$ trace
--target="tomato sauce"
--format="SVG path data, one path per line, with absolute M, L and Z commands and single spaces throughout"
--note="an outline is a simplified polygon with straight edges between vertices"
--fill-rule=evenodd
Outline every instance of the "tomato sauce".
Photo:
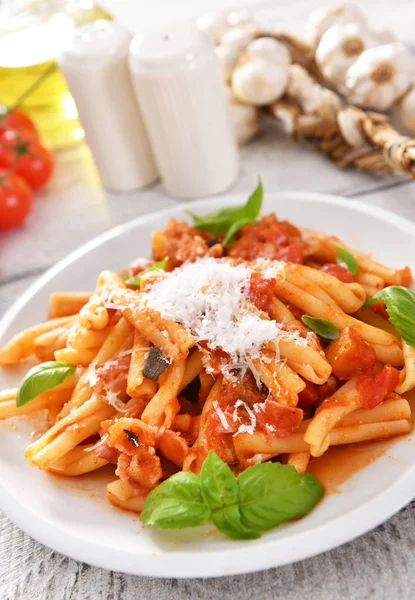
M 373 463 L 376 459 L 385 454 L 392 445 L 395 440 L 375 440 L 370 442 L 330 447 L 320 458 L 312 458 L 307 471 L 313 474 L 319 479 L 323 486 L 326 494 L 335 493 L 341 493 L 339 486 L 365 467 Z
M 228 251 L 229 256 L 246 260 L 254 260 L 258 258 L 291 262 L 302 264 L 304 260 L 303 242 L 301 240 L 301 232 L 294 226 L 290 223 L 285 221 L 279 222 L 274 214 L 262 218 L 258 223 L 244 226 L 237 234 L 237 238 L 236 242 L 230 245 Z

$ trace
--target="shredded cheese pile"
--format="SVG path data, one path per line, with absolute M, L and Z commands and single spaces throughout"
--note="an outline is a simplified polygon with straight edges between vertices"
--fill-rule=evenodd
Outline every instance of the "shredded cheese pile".
M 200 259 L 193 263 L 187 263 L 157 279 L 148 291 L 143 294 L 147 306 L 161 313 L 162 318 L 170 319 L 185 326 L 198 342 L 205 342 L 208 348 L 212 350 L 219 348 L 230 355 L 233 362 L 238 363 L 250 362 L 254 358 L 259 356 L 261 348 L 266 342 L 277 339 L 282 325 L 275 321 L 261 318 L 264 314 L 247 300 L 251 276 L 253 269 L 246 265 L 232 265 L 229 261 L 207 257 Z

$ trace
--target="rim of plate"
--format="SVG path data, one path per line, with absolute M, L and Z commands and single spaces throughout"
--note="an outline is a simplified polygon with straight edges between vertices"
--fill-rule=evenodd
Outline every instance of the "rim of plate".
M 137 547 L 137 553 L 114 551 L 110 545 L 103 546 L 72 533 L 63 535 L 59 527 L 36 515 L 20 505 L 7 487 L 5 481 L 0 481 L 0 509 L 20 528 L 39 542 L 71 558 L 97 567 L 136 575 L 169 578 L 219 577 L 259 571 L 299 561 L 332 549 L 346 543 L 378 526 L 397 512 L 414 498 L 415 482 L 415 465 L 399 477 L 393 484 L 357 508 L 308 531 L 290 534 L 287 526 L 287 535 L 278 540 L 261 539 L 261 548 L 266 551 L 253 554 L 251 544 L 244 542 L 235 542 L 235 548 L 223 550 L 213 550 L 216 560 L 209 563 L 207 553 L 194 553 L 189 562 L 189 554 L 179 551 L 153 556 L 141 553 Z M 225 199 L 229 203 L 235 203 L 246 197 L 242 194 L 224 195 L 183 203 L 138 217 L 131 221 L 117 226 L 99 235 L 66 256 L 40 276 L 6 312 L 0 322 L 0 337 L 33 295 L 56 275 L 89 251 L 107 241 L 150 221 L 183 212 L 187 208 L 206 206 L 207 202 Z M 277 201 L 293 199 L 300 202 L 305 201 L 334 205 L 370 215 L 406 231 L 415 237 L 415 224 L 403 217 L 387 210 L 336 195 L 290 191 L 286 192 L 267 193 L 267 197 Z M 284 546 L 286 553 L 280 552 Z

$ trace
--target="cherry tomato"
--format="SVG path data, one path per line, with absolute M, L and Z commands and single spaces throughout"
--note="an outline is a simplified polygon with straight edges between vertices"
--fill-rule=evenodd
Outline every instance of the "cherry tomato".
M 32 204 L 32 192 L 25 180 L 19 176 L 13 173 L 4 171 L 0 171 L 0 229 L 11 229 L 21 224 L 27 216 Z
M 26 132 L 20 132 L 9 130 L 0 133 L 0 167 L 10 168 L 25 179 L 32 189 L 37 189 L 44 185 L 50 177 L 53 170 L 54 163 L 53 156 L 50 151 L 43 146 L 36 138 Z
M 10 112 L 0 117 L 0 131 L 8 130 L 19 131 L 24 131 L 30 134 L 34 137 L 39 137 L 39 135 L 35 125 L 28 115 L 22 111 L 17 109 L 15 109 Z

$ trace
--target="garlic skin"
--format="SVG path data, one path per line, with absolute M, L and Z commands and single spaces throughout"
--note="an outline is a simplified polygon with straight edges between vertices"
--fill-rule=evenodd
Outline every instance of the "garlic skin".
M 371 47 L 378 45 L 376 39 L 364 28 L 359 25 L 350 23 L 345 25 L 336 25 L 328 29 L 322 36 L 316 51 L 315 58 L 317 65 L 326 81 L 341 91 L 344 84 L 346 72 L 357 59 L 362 52 Z
M 226 33 L 230 29 L 225 14 L 218 12 L 213 13 L 209 13 L 202 16 L 196 21 L 197 28 L 207 33 L 216 46 L 220 43 L 222 38 Z
M 401 43 L 392 43 L 365 50 L 348 70 L 345 77 L 346 95 L 351 102 L 363 107 L 381 111 L 386 111 L 407 91 L 411 83 L 413 71 L 411 55 Z
M 230 114 L 237 142 L 241 146 L 246 144 L 259 132 L 259 114 L 257 108 L 238 102 L 233 93 L 231 88 L 227 86 L 226 91 L 230 112 Z
M 343 25 L 352 23 L 360 25 L 362 28 L 367 27 L 367 21 L 365 16 L 355 3 L 344 3 L 332 8 L 325 6 L 318 8 L 309 16 L 307 24 L 307 38 L 310 44 L 316 47 L 324 33 L 331 27 L 335 25 Z
M 288 66 L 291 62 L 291 57 L 290 53 L 284 44 L 270 37 L 261 37 L 251 42 L 246 48 L 246 52 L 250 60 L 262 59 L 276 64 L 280 64 Z
M 232 89 L 237 99 L 241 102 L 256 106 L 261 106 L 270 104 L 278 99 L 284 94 L 288 81 L 288 69 L 286 65 L 272 63 L 263 59 L 254 59 L 236 67 L 232 75 Z
M 400 105 L 400 113 L 402 121 L 405 126 L 411 133 L 415 133 L 415 87 L 412 87 L 409 91 L 404 97 Z

